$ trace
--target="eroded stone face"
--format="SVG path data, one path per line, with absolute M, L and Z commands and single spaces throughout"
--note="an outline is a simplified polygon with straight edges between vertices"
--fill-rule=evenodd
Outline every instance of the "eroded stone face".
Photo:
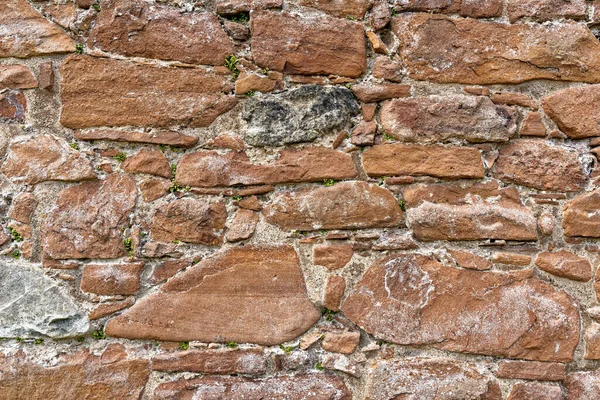
M 264 163 L 258 164 L 252 163 L 244 153 L 232 152 L 222 155 L 214 151 L 197 152 L 184 155 L 180 161 L 177 168 L 176 180 L 180 185 L 187 186 L 203 187 L 245 185 L 252 185 L 322 181 L 326 179 L 340 180 L 355 177 L 357 173 L 351 155 L 323 147 L 310 147 L 300 150 L 287 150 L 280 153 L 278 159 L 268 164 Z
M 431 143 L 445 141 L 453 138 L 464 139 L 470 142 L 505 142 L 515 135 L 516 127 L 517 111 L 512 107 L 494 104 L 488 97 L 480 96 L 454 95 L 434 95 L 426 97 L 403 99 L 397 99 L 384 103 L 380 112 L 380 119 L 384 130 L 396 139 L 405 142 L 412 142 Z
M 544 111 L 570 139 L 582 139 L 590 137 L 600 136 L 600 127 L 598 123 L 600 116 L 597 105 L 600 100 L 600 84 L 580 87 L 563 89 L 555 92 L 544 98 L 542 102 Z
M 151 230 L 151 234 L 153 238 L 160 241 L 171 242 L 175 240 L 192 243 L 197 243 L 211 245 L 217 245 L 222 243 L 227 215 L 224 203 L 208 203 L 204 201 L 188 198 L 178 199 L 157 209 L 152 220 Z
M 104 126 L 139 126 L 162 127 L 185 125 L 196 127 L 208 126 L 220 115 L 230 110 L 237 102 L 235 97 L 224 94 L 233 91 L 233 85 L 228 75 L 220 75 L 202 68 L 178 68 L 141 64 L 123 60 L 94 58 L 82 55 L 76 55 L 66 58 L 61 67 L 61 100 L 62 104 L 61 125 L 70 128 L 86 128 Z
M 446 350 L 542 361 L 571 361 L 579 339 L 579 312 L 576 304 L 565 292 L 559 291 L 534 276 L 531 270 L 512 272 L 484 272 L 446 267 L 436 260 L 417 254 L 406 254 L 383 258 L 375 262 L 367 271 L 353 292 L 343 303 L 341 309 L 348 318 L 374 336 L 381 339 L 404 345 L 428 345 Z
M 582 189 L 587 181 L 579 157 L 578 151 L 571 148 L 549 144 L 543 141 L 533 139 L 512 141 L 500 149 L 498 158 L 495 164 L 495 176 L 503 181 L 531 187 L 541 190 L 552 190 L 561 192 L 578 191 Z
M 95 179 L 96 175 L 93 170 L 91 162 L 81 153 L 71 148 L 65 140 L 51 135 L 38 135 L 34 136 L 19 136 L 12 141 L 8 149 L 8 154 L 1 168 L 3 174 L 16 183 L 21 183 L 33 185 L 43 181 L 53 180 L 64 181 L 78 181 Z
M 411 78 L 441 83 L 488 84 L 499 83 L 518 83 L 534 79 L 545 79 L 588 82 L 600 82 L 600 44 L 587 27 L 573 23 L 549 26 L 520 24 L 511 25 L 427 14 L 414 14 L 406 13 L 392 19 L 392 29 L 398 36 L 402 44 L 399 52 Z M 572 60 L 580 60 L 576 65 Z
M 261 380 L 248 379 L 239 377 L 205 377 L 188 380 L 181 380 L 159 385 L 153 394 L 157 400 L 164 400 L 176 398 L 217 398 L 221 400 L 251 399 L 290 400 L 300 400 L 308 398 L 334 400 L 349 400 L 353 397 L 340 377 L 330 374 L 301 374 L 293 376 L 282 376 L 269 378 Z
M 565 236 L 600 237 L 600 216 L 597 211 L 600 204 L 600 190 L 596 190 L 581 195 L 566 203 L 563 208 L 563 228 Z
M 10 57 L 25 58 L 40 55 L 75 52 L 75 43 L 68 35 L 57 26 L 48 21 L 25 0 L 5 0 L 0 5 L 0 24 L 2 28 L 0 44 L 0 57 Z
M 47 366 L 24 359 L 22 354 L 16 357 L 0 356 L 0 392 L 5 399 L 25 399 L 38 400 L 59 398 L 64 399 L 96 399 L 105 398 L 129 400 L 139 399 L 150 374 L 149 361 L 141 359 L 125 360 L 127 355 L 123 349 L 113 349 L 117 346 L 109 346 L 102 356 L 94 356 L 85 351 L 75 354 L 53 366 Z M 107 360 L 108 356 L 111 352 L 116 354 L 110 356 L 115 359 Z
M 86 332 L 89 326 L 88 319 L 84 310 L 69 295 L 64 287 L 57 281 L 45 276 L 42 269 L 30 266 L 17 264 L 13 262 L 5 262 L 0 268 L 0 284 L 2 288 L 0 295 L 0 336 L 6 338 L 22 337 L 26 338 L 35 337 L 41 337 L 61 338 L 77 336 Z M 0 359 L 0 393 L 6 396 L 6 392 L 2 390 L 2 359 Z
M 276 146 L 293 143 L 311 141 L 323 135 L 349 126 L 352 118 L 360 113 L 360 108 L 351 91 L 343 87 L 324 87 L 316 85 L 308 85 L 279 94 L 266 95 L 246 102 L 243 113 L 243 117 L 248 123 L 248 130 L 246 134 L 246 142 L 254 146 Z
M 398 0 L 394 2 L 394 7 L 398 10 L 414 11 L 433 12 L 439 12 L 447 14 L 457 14 L 468 17 L 492 17 L 501 15 L 503 3 L 501 0 L 481 0 L 474 2 L 455 0 Z
M 340 182 L 331 187 L 306 188 L 293 191 L 283 191 L 275 194 L 270 204 L 263 210 L 263 214 L 268 222 L 276 225 L 283 229 L 296 230 L 343 229 L 386 227 L 398 227 L 402 221 L 402 212 L 397 201 L 389 191 L 376 185 L 355 181 L 357 182 Z
M 414 400 L 432 399 L 447 400 L 481 399 L 494 400 L 502 400 L 502 393 L 498 382 L 489 372 L 480 367 L 452 359 L 440 358 L 403 358 L 396 360 L 378 360 L 369 367 L 365 389 L 367 398 L 373 400 L 387 400 L 391 399 Z
M 102 3 L 102 8 L 88 39 L 88 45 L 97 47 L 105 52 L 121 54 L 127 56 L 179 61 L 192 64 L 223 65 L 226 57 L 234 53 L 232 42 L 222 28 L 217 17 L 211 13 L 182 13 L 178 8 L 149 3 L 142 0 L 110 0 Z
M 507 8 L 509 18 L 512 23 L 523 17 L 532 17 L 540 21 L 562 18 L 560 17 L 579 19 L 584 18 L 586 14 L 586 0 L 509 0 Z
M 43 251 L 53 259 L 115 258 L 123 256 L 126 252 L 123 244 L 122 227 L 129 225 L 130 213 L 134 208 L 137 195 L 137 191 L 134 180 L 129 175 L 112 174 L 102 181 L 89 182 L 63 189 L 59 194 L 56 205 L 43 224 L 42 233 L 42 241 Z
M 276 345 L 293 339 L 308 330 L 319 318 L 320 314 L 308 298 L 299 260 L 293 248 L 289 246 L 259 247 L 246 246 L 224 251 L 191 267 L 183 273 L 171 279 L 156 292 L 141 299 L 132 307 L 119 316 L 110 320 L 105 328 L 108 335 L 134 339 L 152 339 L 172 341 L 189 341 L 254 343 L 266 345 Z
M 257 11 L 252 14 L 251 22 L 252 42 L 252 53 L 255 61 L 260 67 L 264 67 L 290 74 L 317 75 L 323 75 L 332 74 L 356 78 L 366 71 L 366 47 L 364 30 L 361 24 L 345 19 L 326 16 L 320 17 L 306 17 L 288 13 L 275 13 L 267 11 Z

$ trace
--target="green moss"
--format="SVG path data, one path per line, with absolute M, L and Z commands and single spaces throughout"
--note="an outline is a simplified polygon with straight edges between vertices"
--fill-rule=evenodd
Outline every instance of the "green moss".
M 125 248 L 128 253 L 129 257 L 133 257 L 134 253 L 133 248 L 133 239 L 130 237 L 123 240 L 123 244 Z
M 36 339 L 35 339 L 33 343 L 36 345 L 43 345 L 44 343 L 44 339 L 38 338 Z
M 335 185 L 336 181 L 337 180 L 331 179 L 324 179 L 323 184 L 323 185 L 327 187 L 331 187 L 331 186 Z
M 281 350 L 283 350 L 285 354 L 290 354 L 295 347 L 296 346 L 284 346 L 282 343 L 280 346 Z
M 21 242 L 23 239 L 21 234 L 15 229 L 11 226 L 7 226 L 9 227 L 7 228 L 11 236 L 13 241 L 17 242 Z
M 240 73 L 239 69 L 237 67 L 239 60 L 235 55 L 230 55 L 226 57 L 225 58 L 225 65 L 233 74 L 232 80 L 234 80 L 235 81 L 238 77 Z
M 178 345 L 179 349 L 182 350 L 188 350 L 189 348 L 189 342 L 185 341 L 186 342 L 179 342 Z
M 96 3 L 92 5 L 92 8 L 97 11 L 100 12 L 101 10 L 101 5 L 98 3 Z
M 398 202 L 399 205 L 402 211 L 405 212 L 406 210 L 406 206 L 405 201 L 404 199 L 400 199 Z
M 117 160 L 118 162 L 122 162 L 126 160 L 127 156 L 124 152 L 119 152 L 117 155 L 113 156 L 113 159 Z
M 249 13 L 245 12 L 244 12 L 237 14 L 232 17 L 231 20 L 232 21 L 237 23 L 246 24 L 249 22 Z
M 100 328 L 92 333 L 92 338 L 96 340 L 101 340 L 106 339 L 106 336 L 103 330 L 103 327 Z
M 315 370 L 316 369 L 320 371 L 323 371 L 324 369 L 324 368 L 321 363 L 322 362 L 318 362 L 315 366 Z
M 78 44 L 75 45 L 75 52 L 78 54 L 82 54 L 84 53 L 84 49 L 83 45 L 78 43 Z
M 327 321 L 333 321 L 334 317 L 334 316 L 338 313 L 325 307 L 324 306 L 321 310 L 321 314 L 325 317 Z
M 77 150 L 79 150 L 80 149 L 78 143 L 72 142 L 74 143 L 69 143 L 69 146 L 74 149 Z
M 226 346 L 229 348 L 237 348 L 238 346 L 238 344 L 234 341 L 230 341 L 226 343 Z
M 17 258 L 18 260 L 21 256 L 21 253 L 19 249 L 14 249 L 10 254 L 11 257 L 16 260 Z

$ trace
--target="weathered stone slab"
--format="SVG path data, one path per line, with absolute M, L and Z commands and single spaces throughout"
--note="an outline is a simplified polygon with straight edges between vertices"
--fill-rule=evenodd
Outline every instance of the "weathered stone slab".
M 152 369 L 156 371 L 184 372 L 186 371 L 199 373 L 231 375 L 232 374 L 261 375 L 267 373 L 267 367 L 268 357 L 263 353 L 262 349 L 249 349 L 221 350 L 213 349 L 211 350 L 191 350 L 183 352 L 164 354 L 153 357 L 152 362 Z
M 569 88 L 557 91 L 546 97 L 542 101 L 544 111 L 570 139 L 582 139 L 592 137 L 600 136 L 600 125 L 597 123 L 600 118 L 600 111 L 597 106 L 600 101 L 600 85 L 591 85 L 581 87 Z
M 178 68 L 154 65 L 140 64 L 128 61 L 90 57 L 81 55 L 75 55 L 67 58 L 61 66 L 61 99 L 62 105 L 61 124 L 69 128 L 86 128 L 102 126 L 141 126 L 164 127 L 180 125 L 195 127 L 208 126 L 220 115 L 230 110 L 237 102 L 234 96 L 225 95 L 234 89 L 229 76 L 215 73 L 202 68 Z
M 121 54 L 127 56 L 179 61 L 193 64 L 224 65 L 225 58 L 234 53 L 232 42 L 221 26 L 218 18 L 213 13 L 183 13 L 178 8 L 151 3 L 141 0 L 111 0 L 102 2 L 102 8 L 88 39 L 88 45 L 107 52 Z
M 308 85 L 279 94 L 265 95 L 247 102 L 244 108 L 243 117 L 248 123 L 248 130 L 246 134 L 246 142 L 254 146 L 276 146 L 293 143 L 311 141 L 326 134 L 349 127 L 352 118 L 360 113 L 360 108 L 351 91 L 343 87 L 324 87 L 316 85 Z
M 44 270 L 28 265 L 19 265 L 13 262 L 5 262 L 0 268 L 0 284 L 2 288 L 0 295 L 0 337 L 8 338 L 15 337 L 45 337 L 60 338 L 77 336 L 86 332 L 89 326 L 88 319 L 84 311 L 58 282 L 44 275 Z M 2 360 L 0 357 L 0 393 L 5 394 L 2 388 Z
M 387 190 L 376 185 L 360 182 L 340 182 L 331 187 L 309 188 L 292 191 L 285 191 L 276 193 L 271 202 L 262 212 L 268 223 L 278 225 L 281 229 L 302 230 L 371 228 L 382 227 L 398 227 L 402 221 L 402 212 L 394 196 Z
M 537 79 L 590 82 L 600 82 L 600 43 L 586 26 L 573 23 L 548 25 L 518 24 L 512 25 L 427 14 L 412 14 L 406 13 L 392 19 L 392 30 L 398 35 L 401 45 L 399 51 L 410 78 L 441 83 L 487 84 L 502 83 L 517 83 Z
M 110 320 L 106 326 L 107 335 L 136 339 L 152 339 L 172 341 L 236 342 L 241 343 L 247 342 L 268 345 L 276 345 L 293 339 L 305 332 L 320 318 L 320 314 L 308 298 L 304 280 L 297 255 L 291 246 L 258 247 L 254 246 L 244 246 L 224 251 L 189 268 L 183 273 L 172 278 L 156 292 L 141 299 L 132 307 L 119 316 Z
M 42 229 L 42 241 L 43 251 L 53 259 L 116 258 L 127 254 L 123 245 L 122 227 L 129 225 L 129 215 L 135 205 L 137 194 L 135 182 L 129 175 L 112 174 L 102 181 L 88 182 L 64 189 L 59 193 L 56 205 L 44 222 Z
M 541 361 L 572 361 L 574 351 L 579 341 L 580 321 L 578 307 L 574 300 L 563 291 L 559 291 L 535 276 L 531 269 L 513 272 L 484 272 L 446 267 L 436 260 L 417 254 L 404 254 L 391 256 L 380 259 L 369 268 L 353 292 L 342 305 L 341 309 L 348 318 L 375 337 L 403 345 L 428 345 L 445 350 Z
M 600 216 L 597 211 L 600 207 L 600 190 L 596 190 L 581 195 L 566 203 L 563 208 L 563 222 L 562 224 L 565 236 L 600 237 Z

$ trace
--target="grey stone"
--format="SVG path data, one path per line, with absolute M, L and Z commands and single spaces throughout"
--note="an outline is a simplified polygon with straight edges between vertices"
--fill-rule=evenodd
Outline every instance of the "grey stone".
M 88 318 L 84 310 L 79 309 L 71 297 L 59 285 L 56 281 L 44 275 L 42 270 L 32 266 L 22 265 L 12 262 L 8 262 L 0 266 L 0 330 L 0 337 L 42 337 L 61 338 L 80 335 L 88 330 L 89 326 Z
M 254 146 L 277 146 L 292 143 L 311 141 L 318 137 L 339 129 L 349 126 L 351 118 L 360 112 L 360 108 L 351 90 L 343 87 L 324 87 L 316 85 L 307 85 L 284 93 L 264 95 L 258 98 L 254 98 L 246 103 L 243 113 L 243 117 L 248 123 L 248 130 L 246 136 L 246 142 Z

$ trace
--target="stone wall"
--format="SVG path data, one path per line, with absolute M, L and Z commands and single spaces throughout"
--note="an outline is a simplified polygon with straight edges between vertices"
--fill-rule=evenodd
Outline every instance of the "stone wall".
M 600 399 L 600 243 L 600 176 L 597 169 L 600 137 L 600 2 L 580 0 L 162 0 L 0 0 L 0 399 L 193 399 L 546 400 Z

